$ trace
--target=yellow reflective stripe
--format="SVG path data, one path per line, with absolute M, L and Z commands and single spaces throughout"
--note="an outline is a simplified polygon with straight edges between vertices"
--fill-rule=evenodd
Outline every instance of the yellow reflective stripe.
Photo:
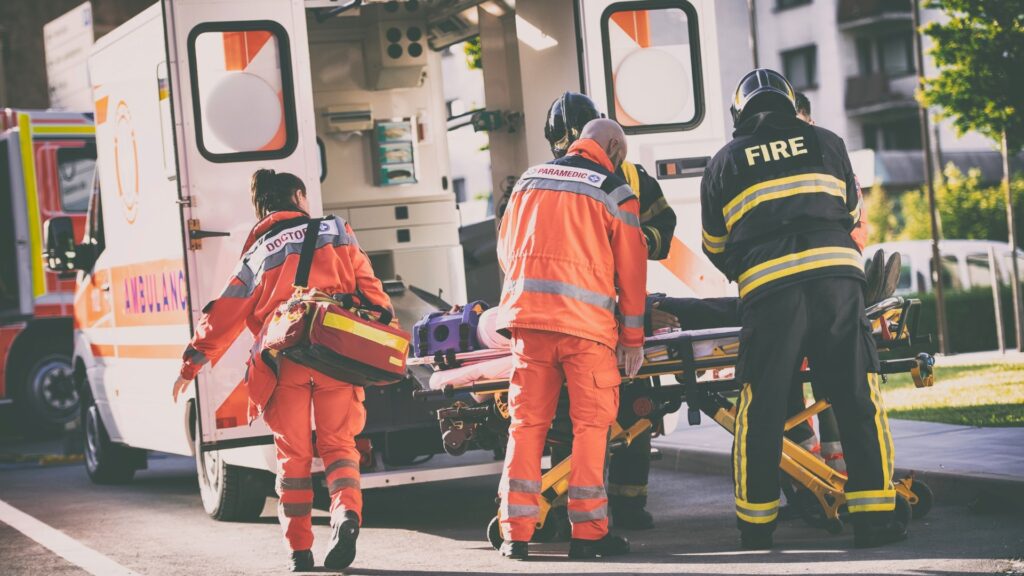
M 640 187 L 638 170 L 634 164 L 628 161 L 624 161 L 620 164 L 626 181 L 632 190 L 635 196 L 639 198 L 640 192 Z
M 894 497 L 897 492 L 893 489 L 884 489 L 880 490 L 868 490 L 847 492 L 846 497 L 847 501 L 865 498 L 883 498 Z
M 728 234 L 721 236 L 716 236 L 709 234 L 706 230 L 702 230 L 703 245 L 708 252 L 715 254 L 723 252 L 728 238 Z
M 855 249 L 836 247 L 823 247 L 792 254 L 770 260 L 750 268 L 739 276 L 738 283 L 741 298 L 757 288 L 765 284 L 781 278 L 810 270 L 834 266 L 851 266 L 859 269 L 863 269 L 859 254 Z
M 746 494 L 746 445 L 747 423 L 747 412 L 752 395 L 752 390 L 749 384 L 744 384 L 740 394 L 734 426 L 733 470 L 736 500 L 745 500 Z
M 870 399 L 875 409 L 874 423 L 876 428 L 876 434 L 880 449 L 883 486 L 887 487 L 891 486 L 894 463 L 894 448 L 891 438 L 891 433 L 889 429 L 887 416 L 878 386 L 877 375 L 869 374 L 868 379 Z
M 324 315 L 323 326 L 343 330 L 359 337 L 393 349 L 405 355 L 408 345 L 408 341 L 400 337 L 366 324 L 357 322 L 350 318 L 334 313 L 328 312 Z
M 848 509 L 850 513 L 863 512 L 892 511 L 895 507 L 895 502 L 896 492 L 893 488 L 883 490 L 871 490 L 850 492 L 845 495 Z
M 851 513 L 870 512 L 887 512 L 895 510 L 895 501 L 892 502 L 884 504 L 849 505 L 847 510 Z
M 45 279 L 43 265 L 43 249 L 41 216 L 38 201 L 37 181 L 36 177 L 30 115 L 23 113 L 18 113 L 18 121 L 20 146 L 28 222 L 31 253 L 32 286 L 34 298 L 38 298 L 46 292 Z
M 749 523 L 760 524 L 765 524 L 774 521 L 777 517 L 780 500 L 764 503 L 753 503 L 737 498 L 735 501 L 735 508 L 737 516 L 741 519 Z
M 95 134 L 95 127 L 91 125 L 37 125 L 33 127 L 34 134 Z
M 723 207 L 722 214 L 726 221 L 726 228 L 730 231 L 736 222 L 755 207 L 768 201 L 801 194 L 816 193 L 825 193 L 846 200 L 845 183 L 831 175 L 816 173 L 805 173 L 771 180 L 748 187 Z M 779 188 L 774 191 L 768 191 L 774 188 Z
M 648 226 L 644 228 L 650 231 L 651 237 L 652 242 L 648 249 L 649 254 L 658 254 L 660 251 L 662 243 L 661 242 L 661 236 L 660 232 L 656 227 Z

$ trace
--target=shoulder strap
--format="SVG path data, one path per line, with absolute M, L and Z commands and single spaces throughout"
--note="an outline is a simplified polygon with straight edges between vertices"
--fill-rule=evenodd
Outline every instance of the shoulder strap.
M 294 286 L 299 287 L 307 287 L 318 236 L 320 225 L 322 218 L 310 219 L 306 229 L 300 254 L 300 258 L 294 282 Z

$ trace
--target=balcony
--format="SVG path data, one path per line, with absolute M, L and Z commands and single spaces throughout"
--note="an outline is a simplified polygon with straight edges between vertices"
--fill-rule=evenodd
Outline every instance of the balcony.
M 845 98 L 845 108 L 849 116 L 856 117 L 875 115 L 919 108 L 914 96 L 917 79 L 914 75 L 891 78 L 886 74 L 874 74 L 847 78 Z
M 837 15 L 838 29 L 845 31 L 849 31 L 891 22 L 907 22 L 911 21 L 912 4 L 910 0 L 840 0 Z

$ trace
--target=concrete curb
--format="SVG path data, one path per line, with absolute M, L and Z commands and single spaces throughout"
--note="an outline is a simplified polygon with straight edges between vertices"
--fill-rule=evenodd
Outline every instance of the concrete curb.
M 982 475 L 975 475 L 930 471 L 915 471 L 897 467 L 894 473 L 898 479 L 912 473 L 915 477 L 928 485 L 934 493 L 936 500 L 948 504 L 968 505 L 980 513 L 1017 511 L 1024 512 L 1024 478 L 999 478 Z M 731 459 L 729 454 L 723 452 L 654 445 L 663 454 L 661 459 L 652 463 L 653 467 L 690 473 L 724 476 L 728 479 L 731 475 Z

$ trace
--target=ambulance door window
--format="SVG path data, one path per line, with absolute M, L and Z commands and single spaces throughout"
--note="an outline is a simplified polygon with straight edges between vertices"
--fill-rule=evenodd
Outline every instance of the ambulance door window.
M 60 147 L 56 153 L 59 185 L 62 208 L 65 213 L 84 213 L 88 208 L 95 170 L 96 158 L 96 151 L 95 144 L 90 144 L 80 147 Z
M 100 191 L 99 178 L 95 178 L 92 188 L 92 193 L 89 199 L 89 205 L 86 230 L 86 236 L 82 243 L 91 244 L 95 247 L 94 256 L 97 257 L 102 253 L 105 247 L 105 238 Z
M 699 125 L 704 115 L 704 110 L 697 14 L 692 5 L 684 0 L 653 0 L 646 2 L 613 3 L 602 15 L 601 24 L 604 66 L 607 90 L 607 104 L 610 116 L 619 122 L 628 134 L 690 130 Z
M 247 22 L 211 22 L 198 25 L 189 34 L 188 51 L 197 144 L 200 152 L 210 162 L 229 162 L 276 159 L 287 157 L 295 150 L 298 140 L 288 34 L 278 23 L 267 21 Z

